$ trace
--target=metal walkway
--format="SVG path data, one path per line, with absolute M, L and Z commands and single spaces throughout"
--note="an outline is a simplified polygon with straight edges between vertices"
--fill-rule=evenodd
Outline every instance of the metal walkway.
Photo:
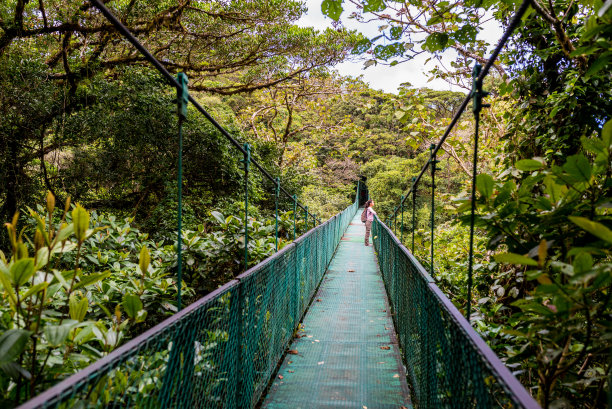
M 397 409 L 411 407 L 408 387 L 392 321 L 389 312 L 387 297 L 373 247 L 364 247 L 365 225 L 361 223 L 359 210 L 345 233 L 320 287 L 305 317 L 297 338 L 293 341 L 263 405 L 266 409 L 355 408 Z

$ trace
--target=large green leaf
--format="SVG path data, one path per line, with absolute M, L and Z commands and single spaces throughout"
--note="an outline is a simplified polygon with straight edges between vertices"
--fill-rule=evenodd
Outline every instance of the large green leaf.
M 569 216 L 569 219 L 574 223 L 583 229 L 595 236 L 607 242 L 612 243 L 612 230 L 611 230 L 602 224 L 594 221 L 592 221 L 585 217 Z
M 513 253 L 501 253 L 494 256 L 495 261 L 499 263 L 510 264 L 524 265 L 533 266 L 538 266 L 537 261 L 525 256 Z
M 226 220 L 225 218 L 220 212 L 216 211 L 212 211 L 211 214 L 221 225 L 225 225 L 226 224 Z
M 74 289 L 76 289 L 88 286 L 93 284 L 99 281 L 103 280 L 107 278 L 111 275 L 111 271 L 104 271 L 106 272 L 99 273 L 95 273 L 84 276 L 81 277 L 79 282 L 74 286 Z
M 70 332 L 75 326 L 76 322 L 72 320 L 66 320 L 63 324 L 59 325 L 46 325 L 44 329 L 44 334 L 46 339 L 50 345 L 55 347 L 62 346 L 66 340 Z
M 0 363 L 6 363 L 14 361 L 25 349 L 31 332 L 23 329 L 10 329 L 2 334 L 0 337 Z
M 604 125 L 601 132 L 601 137 L 604 143 L 604 147 L 611 149 L 612 147 L 612 119 L 609 119 Z
M 580 182 L 589 182 L 592 174 L 591 166 L 587 158 L 583 154 L 571 155 L 573 156 L 568 157 L 566 162 L 563 166 L 563 168 L 571 178 L 571 182 L 575 183 Z
M 385 2 L 382 0 L 365 0 L 363 4 L 363 12 L 378 12 L 383 11 L 386 7 Z
M 148 249 L 145 244 L 143 245 L 140 252 L 139 259 L 139 266 L 142 273 L 145 274 L 147 273 L 150 263 L 150 255 Z
M 35 263 L 33 258 L 25 258 L 17 261 L 11 266 L 10 271 L 10 278 L 12 282 L 15 286 L 21 286 L 27 282 L 31 278 L 35 271 Z
M 477 175 L 476 181 L 476 186 L 478 191 L 483 197 L 488 198 L 493 194 L 494 180 L 490 175 L 484 173 Z
M 37 293 L 47 288 L 49 284 L 48 282 L 44 282 L 37 284 L 28 289 L 28 290 L 20 299 L 24 300 L 32 295 Z
M 133 319 L 137 317 L 139 311 L 143 309 L 143 304 L 139 297 L 133 294 L 126 294 L 123 299 L 122 306 L 123 304 L 124 309 L 129 317 Z
M 541 169 L 544 165 L 542 162 L 534 159 L 524 159 L 520 160 L 515 163 L 515 167 L 519 170 L 524 171 L 528 171 L 528 172 Z
M 86 234 L 89 227 L 89 223 L 90 217 L 88 212 L 84 208 L 77 204 L 75 208 L 72 212 L 73 223 L 74 227 L 74 232 L 76 237 L 79 242 L 83 242 L 86 238 Z
M 69 301 L 69 312 L 71 319 L 81 322 L 84 320 L 89 306 L 88 299 L 85 297 L 80 298 L 73 294 L 72 294 Z
M 323 0 L 321 4 L 321 8 L 322 14 L 326 15 L 336 21 L 338 21 L 343 11 L 343 7 L 342 6 L 343 0 Z

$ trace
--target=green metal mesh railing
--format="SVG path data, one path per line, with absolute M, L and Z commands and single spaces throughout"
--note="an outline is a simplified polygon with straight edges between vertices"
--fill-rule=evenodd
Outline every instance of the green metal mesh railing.
M 471 327 L 467 321 L 436 285 L 424 268 L 399 241 L 388 227 L 376 218 L 372 232 L 380 268 L 388 295 L 413 401 L 418 408 L 540 408 L 535 401 L 493 352 Z
M 24 404 L 19 408 L 252 408 L 258 402 L 286 349 L 330 261 L 343 233 L 358 209 L 358 198 L 355 203 L 337 215 L 303 235 L 274 255 L 195 303 L 76 374 Z

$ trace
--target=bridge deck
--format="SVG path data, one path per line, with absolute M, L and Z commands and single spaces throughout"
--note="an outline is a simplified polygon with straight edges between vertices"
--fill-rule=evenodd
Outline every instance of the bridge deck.
M 272 409 L 343 408 L 396 409 L 411 407 L 406 379 L 388 306 L 387 297 L 372 246 L 366 248 L 363 242 L 365 227 L 360 220 L 360 209 L 345 233 L 320 287 L 303 321 L 303 325 L 286 356 L 269 392 L 264 401 L 263 408 Z

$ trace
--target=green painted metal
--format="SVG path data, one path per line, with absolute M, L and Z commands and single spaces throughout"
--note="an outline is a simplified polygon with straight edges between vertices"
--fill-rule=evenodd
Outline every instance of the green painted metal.
M 403 207 L 404 201 L 404 195 L 402 195 L 401 198 L 400 207 L 401 205 L 401 227 L 400 231 L 401 231 L 400 235 L 400 239 L 403 243 L 404 225 L 404 205 Z
M 280 184 L 280 178 L 277 177 L 275 180 L 276 184 L 275 185 L 275 250 L 278 251 L 278 238 L 279 240 L 278 231 L 278 217 L 279 219 L 278 210 L 279 206 Z
M 296 225 L 297 207 L 297 196 L 295 195 L 293 195 L 294 204 L 293 207 L 293 240 L 295 240 L 296 236 Z
M 430 227 L 431 233 L 430 256 L 430 273 L 433 278 L 434 275 L 434 247 L 435 211 L 435 173 L 437 169 L 437 163 L 439 162 L 436 158 L 435 150 L 436 146 L 435 144 L 430 144 L 430 152 L 431 152 L 429 161 L 431 170 L 431 208 Z
M 374 245 L 387 293 L 410 388 L 413 405 L 420 408 L 539 408 L 536 402 L 474 330 L 449 299 L 444 296 L 432 278 L 414 257 L 379 219 L 375 218 L 373 226 Z
M 249 144 L 245 142 L 244 147 L 244 160 L 243 158 L 245 181 L 244 180 L 245 188 L 245 208 L 244 231 L 244 269 L 247 270 L 248 268 L 248 204 L 249 206 L 248 197 L 248 181 L 249 171 L 251 159 L 251 149 Z
M 412 239 L 411 250 L 414 255 L 415 247 L 415 241 L 416 219 L 416 214 L 415 216 L 416 208 L 416 193 L 417 195 L 416 177 L 413 177 L 412 180 L 413 185 L 412 186 Z
M 467 289 L 467 305 L 466 318 L 470 322 L 471 312 L 471 300 L 473 281 L 473 258 L 474 236 L 475 213 L 476 207 L 476 187 L 478 155 L 478 143 L 480 115 L 482 107 L 488 107 L 488 104 L 482 104 L 482 98 L 489 94 L 482 90 L 482 81 L 478 80 L 482 68 L 479 64 L 475 64 L 472 75 L 473 79 L 472 95 L 473 97 L 473 110 L 475 121 L 474 143 L 472 176 L 471 197 L 470 229 L 469 246 Z
M 342 212 L 309 231 L 258 265 L 139 336 L 115 350 L 105 357 L 24 404 L 21 408 L 173 408 L 253 408 L 261 398 L 284 353 L 324 274 L 344 231 L 356 213 L 358 206 L 357 201 Z
M 182 302 L 181 298 L 182 290 L 182 188 L 183 168 L 182 164 L 183 146 L 183 134 L 182 130 L 184 121 L 187 117 L 188 93 L 188 77 L 183 73 L 177 74 L 177 80 L 182 87 L 177 89 L 178 134 L 179 143 L 178 152 L 177 193 L 178 197 L 177 212 L 177 296 L 177 307 L 179 311 L 182 309 Z
M 355 408 L 396 409 L 411 407 L 407 383 L 384 287 L 373 248 L 362 245 L 366 226 L 359 220 L 362 211 L 358 211 L 345 232 L 320 286 L 289 349 L 294 353 L 287 354 L 262 405 L 266 409 Z

